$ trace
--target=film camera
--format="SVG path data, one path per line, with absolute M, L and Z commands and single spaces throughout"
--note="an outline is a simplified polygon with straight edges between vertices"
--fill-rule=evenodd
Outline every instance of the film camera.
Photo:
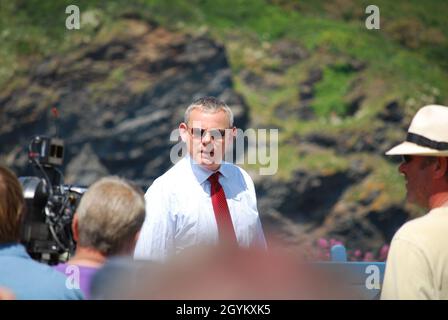
M 82 195 L 87 189 L 83 187 L 64 185 L 62 172 L 57 168 L 63 164 L 64 144 L 61 139 L 42 136 L 34 136 L 28 147 L 28 158 L 37 176 L 20 177 L 19 180 L 23 187 L 27 210 L 23 223 L 22 240 L 32 258 L 50 264 L 54 264 L 68 259 L 74 252 L 76 245 L 72 235 L 71 224 L 76 207 Z

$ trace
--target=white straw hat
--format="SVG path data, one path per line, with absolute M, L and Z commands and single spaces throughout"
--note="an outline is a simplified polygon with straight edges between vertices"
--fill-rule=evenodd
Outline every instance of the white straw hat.
M 394 147 L 385 153 L 387 155 L 411 155 L 434 156 L 448 156 L 448 107 L 439 105 L 429 105 L 419 109 L 419 110 L 414 117 L 408 130 L 406 141 Z

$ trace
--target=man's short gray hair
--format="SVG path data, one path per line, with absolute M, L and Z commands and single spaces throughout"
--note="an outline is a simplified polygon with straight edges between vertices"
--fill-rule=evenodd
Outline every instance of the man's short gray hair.
M 143 192 L 131 183 L 118 177 L 114 176 L 100 179 L 91 186 L 83 196 L 77 209 L 79 238 L 78 243 L 80 246 L 93 248 L 108 256 L 119 254 L 133 242 L 137 233 L 139 232 L 143 224 L 145 217 L 145 204 Z
M 222 101 L 214 97 L 203 97 L 196 100 L 186 109 L 184 117 L 184 123 L 188 124 L 190 116 L 191 111 L 195 109 L 200 109 L 203 111 L 211 113 L 215 113 L 222 110 L 226 113 L 229 119 L 229 128 L 233 127 L 233 123 L 234 119 L 233 113 L 229 107 Z

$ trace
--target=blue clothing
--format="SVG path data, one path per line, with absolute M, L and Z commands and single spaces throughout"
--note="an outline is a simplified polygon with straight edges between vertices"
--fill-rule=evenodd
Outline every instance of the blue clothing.
M 75 289 L 69 289 L 66 284 L 66 276 L 48 266 L 32 260 L 26 251 L 23 245 L 16 243 L 9 243 L 7 244 L 0 244 L 0 287 L 4 287 L 12 291 L 17 299 L 32 300 L 36 299 L 47 300 L 79 300 L 83 299 L 82 291 Z

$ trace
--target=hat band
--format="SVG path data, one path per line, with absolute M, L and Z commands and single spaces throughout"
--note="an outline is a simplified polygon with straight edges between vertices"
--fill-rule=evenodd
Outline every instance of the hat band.
M 407 136 L 406 141 L 414 143 L 421 146 L 426 147 L 437 150 L 448 150 L 448 143 L 444 142 L 440 142 L 432 140 L 420 135 L 414 133 L 408 132 Z

